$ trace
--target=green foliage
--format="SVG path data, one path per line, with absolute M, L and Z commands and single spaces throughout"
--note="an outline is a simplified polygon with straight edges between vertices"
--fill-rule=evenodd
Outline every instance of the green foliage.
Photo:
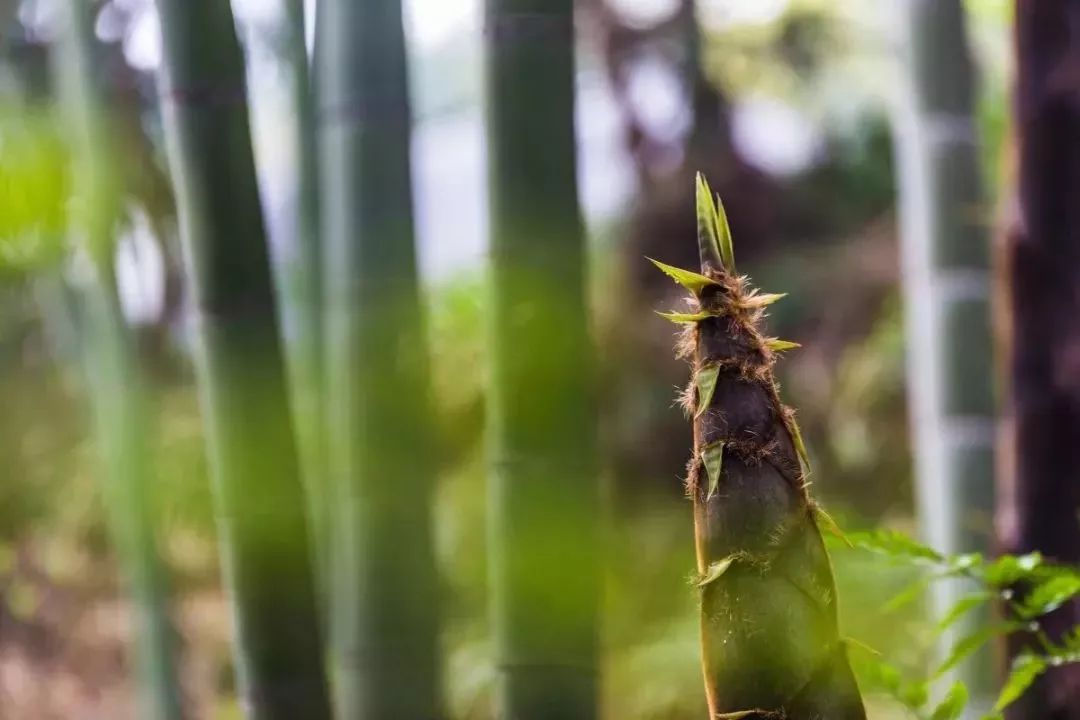
M 1017 700 L 1047 668 L 1080 661 L 1080 625 L 1056 643 L 1042 630 L 1041 619 L 1080 594 L 1080 572 L 1074 568 L 1048 563 L 1037 553 L 1018 556 L 1006 555 L 990 561 L 975 553 L 950 556 L 942 554 L 894 530 L 849 533 L 848 538 L 856 547 L 871 552 L 896 564 L 920 568 L 923 573 L 885 605 L 885 613 L 891 613 L 919 599 L 933 581 L 945 578 L 962 578 L 969 588 L 935 625 L 933 633 L 937 635 L 952 627 L 973 610 L 995 600 L 1003 602 L 1007 617 L 973 629 L 954 643 L 945 659 L 925 677 L 907 679 L 894 665 L 875 659 L 868 662 L 866 674 L 874 686 L 884 691 L 907 709 L 913 717 L 935 719 L 959 717 L 967 703 L 967 690 L 957 683 L 931 712 L 927 705 L 933 683 L 958 665 L 985 644 L 1018 633 L 1027 633 L 1031 639 L 1029 649 L 1018 656 L 997 698 L 990 720 L 996 720 L 1004 709 Z
M 50 113 L 19 108 L 17 113 L 0 110 L 0 271 L 25 272 L 56 262 L 64 248 L 65 205 L 68 197 L 68 154 L 53 117 Z

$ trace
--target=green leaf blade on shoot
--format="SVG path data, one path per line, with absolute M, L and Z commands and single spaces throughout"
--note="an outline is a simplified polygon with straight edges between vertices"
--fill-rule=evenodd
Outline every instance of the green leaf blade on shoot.
M 823 526 L 826 531 L 843 542 L 849 548 L 854 548 L 854 545 L 847 537 L 836 521 L 820 504 L 813 502 L 812 507 L 816 517 Z
M 720 255 L 723 265 L 731 274 L 735 274 L 735 267 L 732 235 L 729 224 L 726 210 L 720 197 L 717 194 L 715 206 L 715 215 L 717 230 L 719 250 Z
M 723 459 L 723 455 L 725 444 L 722 440 L 705 447 L 702 452 L 702 461 L 705 466 L 708 478 L 708 486 L 707 499 L 714 497 L 718 490 L 722 471 Z
M 704 311 L 693 313 L 665 312 L 656 311 L 657 315 L 677 324 L 694 324 L 710 317 L 717 317 L 715 313 Z
M 961 682 L 958 681 L 951 686 L 946 695 L 933 711 L 931 715 L 931 720 L 956 720 L 960 718 L 968 702 L 969 697 L 967 687 Z
M 770 338 L 766 340 L 766 345 L 772 352 L 782 352 L 793 349 L 800 348 L 801 344 L 791 341 L 783 340 L 776 338 Z
M 702 271 L 711 267 L 718 270 L 724 267 L 723 259 L 719 243 L 716 208 L 714 204 L 712 192 L 703 174 L 698 172 L 696 176 L 696 203 L 697 235 Z
M 802 470 L 804 477 L 808 476 L 811 471 L 811 466 L 808 454 L 799 426 L 792 413 L 789 412 L 789 417 L 787 423 L 790 435 L 802 465 Z
M 695 382 L 697 393 L 697 406 L 695 414 L 695 418 L 701 415 L 708 409 L 714 394 L 718 379 L 720 367 L 716 365 L 711 365 L 699 369 L 695 375 Z
M 1047 668 L 1047 662 L 1042 658 L 1028 653 L 1017 657 L 995 704 L 994 711 L 1000 712 L 1017 700 Z
M 666 264 L 651 258 L 646 258 L 651 262 L 660 270 L 670 277 L 675 282 L 696 295 L 700 295 L 703 288 L 713 285 L 718 285 L 718 283 L 705 275 Z
M 696 587 L 703 588 L 717 580 L 724 575 L 739 556 L 738 554 L 732 554 L 718 561 L 711 563 L 704 574 L 700 576 L 696 582 Z
M 759 308 L 769 306 L 786 297 L 788 293 L 759 293 L 750 296 L 741 302 L 743 306 L 749 308 Z

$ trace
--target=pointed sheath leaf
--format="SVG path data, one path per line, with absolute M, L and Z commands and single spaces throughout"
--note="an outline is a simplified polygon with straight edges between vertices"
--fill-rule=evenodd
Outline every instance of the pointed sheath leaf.
M 809 475 L 811 468 L 807 451 L 798 424 L 792 416 L 788 423 L 790 434 L 801 463 L 804 476 Z
M 720 256 L 724 266 L 730 273 L 734 274 L 735 270 L 733 244 L 732 236 L 727 217 L 726 210 L 718 194 L 716 197 L 716 221 L 719 250 Z
M 759 293 L 750 296 L 741 302 L 743 306 L 749 308 L 758 308 L 768 306 L 787 296 L 787 293 Z
M 775 352 L 780 352 L 801 347 L 800 343 L 773 338 L 766 339 L 766 344 L 769 349 Z
M 699 322 L 710 317 L 717 317 L 716 313 L 705 311 L 701 311 L 694 313 L 662 312 L 657 311 L 658 315 L 672 322 L 679 324 L 691 324 Z
M 1000 712 L 1020 697 L 1047 668 L 1047 663 L 1043 658 L 1033 655 L 1020 655 L 1014 662 L 1010 674 L 1001 691 L 994 707 L 994 712 Z
M 956 720 L 961 716 L 968 701 L 968 693 L 967 689 L 963 683 L 959 682 L 954 683 L 946 695 L 934 710 L 931 716 L 931 720 Z
M 709 267 L 721 269 L 724 265 L 719 243 L 719 234 L 716 211 L 711 190 L 703 174 L 699 172 L 696 176 L 696 199 L 697 233 L 701 266 L 703 270 Z
M 718 489 L 722 470 L 723 458 L 723 453 L 725 444 L 722 440 L 705 447 L 702 453 L 702 457 L 708 477 L 709 482 L 707 499 L 711 499 L 716 493 Z
M 839 539 L 849 548 L 855 548 L 854 544 L 851 542 L 835 520 L 824 508 L 815 502 L 812 506 L 818 519 L 827 531 Z
M 718 561 L 711 563 L 704 574 L 697 580 L 696 584 L 699 588 L 704 587 L 720 578 L 730 567 L 738 557 L 738 554 L 732 554 Z
M 713 365 L 700 368 L 695 375 L 695 381 L 697 392 L 697 409 L 694 417 L 700 416 L 709 407 L 715 390 L 719 373 L 719 366 Z
M 696 295 L 700 295 L 701 290 L 710 285 L 718 285 L 717 282 L 701 274 L 691 271 L 679 268 L 663 263 L 652 258 L 646 258 L 651 262 L 659 269 L 670 277 L 677 283 Z

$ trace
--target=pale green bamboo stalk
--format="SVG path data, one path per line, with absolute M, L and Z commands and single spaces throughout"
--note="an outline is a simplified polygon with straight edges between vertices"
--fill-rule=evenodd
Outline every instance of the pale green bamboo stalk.
M 992 342 L 989 300 L 989 240 L 975 114 L 975 81 L 962 0 L 906 0 L 903 6 L 904 55 L 896 128 L 901 210 L 903 277 L 907 333 L 909 408 L 916 463 L 916 498 L 921 531 L 927 543 L 945 554 L 991 550 L 995 476 L 993 443 L 995 408 L 992 371 Z M 993 678 L 989 652 L 966 663 L 959 672 L 976 698 L 971 712 L 978 712 L 978 695 L 987 693 Z M 964 589 L 956 583 L 942 583 L 932 599 L 939 616 L 959 599 Z M 967 633 L 979 617 L 974 613 L 968 622 L 958 624 L 945 641 Z
M 491 464 L 489 552 L 497 687 L 497 716 L 519 720 L 587 719 L 598 717 L 598 629 L 599 501 L 592 349 L 588 331 L 585 242 L 577 195 L 574 120 L 574 29 L 572 0 L 486 0 L 487 149 L 493 294 L 489 337 L 492 374 L 488 393 Z
M 438 639 L 439 607 L 432 535 L 432 499 L 435 464 L 428 363 L 415 245 L 409 148 L 411 124 L 401 0 L 322 0 L 319 5 L 316 52 L 322 222 L 326 252 L 327 400 L 331 471 L 337 508 L 335 537 L 341 548 L 333 568 L 338 580 L 332 629 L 335 646 L 337 691 L 342 717 L 363 720 L 420 720 L 441 716 Z
M 293 112 L 292 139 L 296 160 L 296 201 L 291 254 L 282 270 L 283 317 L 290 332 L 286 345 L 300 452 L 308 500 L 321 607 L 326 608 L 329 589 L 330 552 L 329 502 L 326 472 L 326 437 L 324 399 L 324 345 L 322 295 L 322 245 L 319 227 L 318 176 L 314 98 L 306 42 L 306 27 L 303 0 L 284 0 L 284 28 L 283 58 L 289 78 Z
M 120 306 L 114 269 L 115 238 L 123 199 L 114 167 L 115 146 L 100 85 L 101 75 L 95 47 L 89 3 L 84 0 L 65 0 L 62 6 L 63 25 L 55 60 L 60 99 L 72 142 L 73 213 L 70 233 L 81 241 L 76 250 L 90 261 L 89 276 L 77 286 L 83 329 L 81 347 L 85 383 L 93 413 L 95 433 L 102 455 L 106 480 L 103 491 L 110 529 L 135 614 L 135 671 L 138 681 L 140 717 L 156 720 L 178 720 L 184 715 L 174 654 L 176 637 L 169 618 L 166 574 L 154 530 L 151 487 L 154 480 L 148 429 L 150 418 L 132 336 Z
M 288 403 L 278 319 L 249 131 L 243 58 L 229 4 L 220 0 L 158 0 L 163 40 L 163 67 L 159 86 L 187 273 L 193 287 L 198 347 L 196 357 L 225 578 L 235 624 L 234 644 L 242 706 L 252 720 L 320 720 L 331 715 L 317 610 L 300 470 Z

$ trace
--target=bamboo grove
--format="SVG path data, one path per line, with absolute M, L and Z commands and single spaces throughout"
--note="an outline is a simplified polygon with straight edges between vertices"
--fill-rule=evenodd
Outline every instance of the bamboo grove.
M 230 3 L 223 0 L 158 0 L 164 54 L 157 83 L 192 314 L 193 353 L 240 706 L 248 720 L 430 720 L 449 717 L 444 639 L 449 609 L 435 546 L 440 437 L 425 288 L 418 265 L 409 55 L 401 0 L 318 0 L 311 55 L 302 0 L 283 0 L 298 211 L 291 228 L 296 254 L 275 273 L 253 149 L 244 53 Z M 488 245 L 485 414 L 486 562 L 493 715 L 508 720 L 592 720 L 602 717 L 603 447 L 600 408 L 605 387 L 591 333 L 588 246 L 579 201 L 574 0 L 485 0 L 483 49 Z M 682 327 L 675 354 L 690 364 L 691 380 L 679 399 L 694 429 L 686 486 L 692 505 L 701 665 L 710 720 L 865 720 L 867 715 L 839 627 L 836 581 L 822 535 L 833 523 L 809 495 L 809 463 L 794 411 L 782 403 L 773 367 L 796 344 L 765 336 L 764 314 L 782 295 L 759 292 L 736 270 L 732 237 L 723 205 L 700 174 L 695 183 L 698 270 L 653 263 L 688 293 L 688 307 L 660 314 Z M 120 303 L 114 264 L 119 194 L 110 175 L 108 114 L 97 91 L 91 3 L 65 0 L 65 28 L 54 63 L 73 153 L 73 206 L 68 230 L 93 270 L 76 292 L 85 318 L 85 400 L 95 418 L 110 529 L 136 616 L 141 718 L 182 720 L 185 710 L 167 576 L 153 517 L 153 404 Z M 909 295 L 918 315 L 942 314 L 944 324 L 913 324 L 931 353 L 912 360 L 950 376 L 911 403 L 935 419 L 921 430 L 923 462 L 947 483 L 920 482 L 921 502 L 934 506 L 945 550 L 967 549 L 976 539 L 956 536 L 960 504 L 990 508 L 991 447 L 981 435 L 969 446 L 945 447 L 932 428 L 991 417 L 984 251 L 956 210 L 981 198 L 971 137 L 930 137 L 944 114 L 972 123 L 970 66 L 939 77 L 930 58 L 964 37 L 960 2 L 942 2 L 908 18 L 919 49 L 905 118 L 917 163 L 902 170 L 905 181 L 934 197 L 908 190 L 909 263 L 922 275 L 949 274 L 970 297 Z M 690 25 L 692 63 L 702 62 L 696 26 Z

